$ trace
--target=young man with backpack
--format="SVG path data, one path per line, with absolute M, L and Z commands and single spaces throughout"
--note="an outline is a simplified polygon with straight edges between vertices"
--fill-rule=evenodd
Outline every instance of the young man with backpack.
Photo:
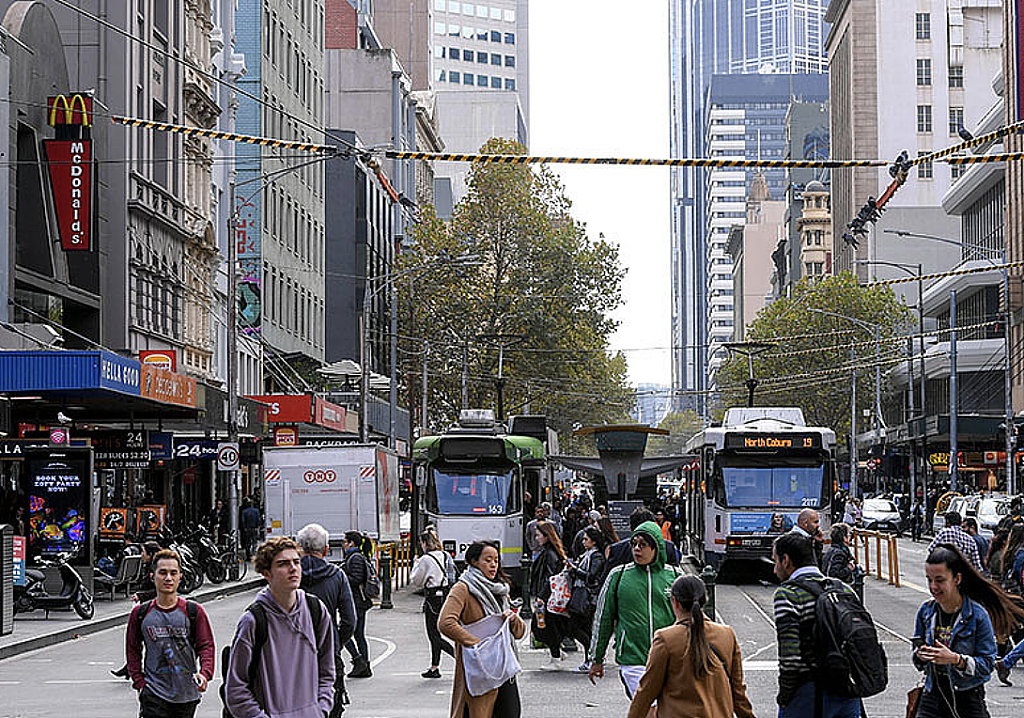
M 226 663 L 224 698 L 226 714 L 232 718 L 322 718 L 330 713 L 333 705 L 335 676 L 334 632 L 320 599 L 300 589 L 302 572 L 299 546 L 288 537 L 273 537 L 262 544 L 255 553 L 254 568 L 269 582 L 239 621 Z
M 795 532 L 789 532 L 776 539 L 773 549 L 776 576 L 782 581 L 774 596 L 774 611 L 777 634 L 779 662 L 779 718 L 861 718 L 861 699 L 884 690 L 887 680 L 887 662 L 870 616 L 851 587 L 837 579 L 826 578 L 817 567 L 812 539 Z
M 345 559 L 342 567 L 348 576 L 356 608 L 356 624 L 354 634 L 345 647 L 353 657 L 353 668 L 347 677 L 354 678 L 372 677 L 368 651 L 368 646 L 365 636 L 366 614 L 373 604 L 371 600 L 379 595 L 379 580 L 372 564 L 362 552 L 364 536 L 356 531 L 347 531 L 342 543 Z
M 134 688 L 139 692 L 140 718 L 193 718 L 201 696 L 213 676 L 215 653 L 213 634 L 206 614 L 198 604 L 179 597 L 177 592 L 181 577 L 180 558 L 177 553 L 169 550 L 159 550 L 153 557 L 153 577 L 157 598 L 140 603 L 131 612 L 126 633 L 126 653 L 128 672 Z M 197 660 L 201 668 L 197 671 Z

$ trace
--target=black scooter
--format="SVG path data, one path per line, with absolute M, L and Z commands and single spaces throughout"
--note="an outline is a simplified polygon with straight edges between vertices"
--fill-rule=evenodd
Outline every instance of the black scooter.
M 47 618 L 50 611 L 68 611 L 73 609 L 82 619 L 88 620 L 92 618 L 95 610 L 93 597 L 86 587 L 76 569 L 69 564 L 70 553 L 61 553 L 50 559 L 40 559 L 39 563 L 45 567 L 57 567 L 62 581 L 60 593 L 49 594 L 44 586 L 45 576 L 42 571 L 28 567 L 25 572 L 26 582 L 24 586 L 14 586 L 14 614 L 23 613 L 43 609 Z

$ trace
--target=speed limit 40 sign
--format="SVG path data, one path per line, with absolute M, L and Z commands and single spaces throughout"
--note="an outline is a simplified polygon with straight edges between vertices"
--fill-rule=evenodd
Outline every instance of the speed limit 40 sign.
M 233 471 L 239 469 L 240 461 L 239 447 L 238 443 L 219 443 L 217 450 L 217 457 L 218 469 L 222 471 Z

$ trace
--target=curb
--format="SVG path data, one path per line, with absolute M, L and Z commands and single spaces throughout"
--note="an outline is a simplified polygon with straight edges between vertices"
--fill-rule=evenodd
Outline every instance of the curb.
M 54 645 L 83 636 L 92 634 L 127 623 L 131 609 L 124 613 L 97 620 L 91 621 L 0 647 L 0 660 L 19 655 L 27 652 Z M 261 585 L 265 580 L 260 576 L 255 576 L 229 586 L 215 588 L 186 597 L 199 603 L 215 600 L 219 597 L 232 595 L 246 591 Z

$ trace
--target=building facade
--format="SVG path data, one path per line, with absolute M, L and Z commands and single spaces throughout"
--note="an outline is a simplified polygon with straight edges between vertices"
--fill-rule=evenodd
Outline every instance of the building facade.
M 804 186 L 801 194 L 802 206 L 800 217 L 795 222 L 800 253 L 798 266 L 803 277 L 820 278 L 832 274 L 832 249 L 831 198 L 828 189 L 819 181 L 811 181 Z

